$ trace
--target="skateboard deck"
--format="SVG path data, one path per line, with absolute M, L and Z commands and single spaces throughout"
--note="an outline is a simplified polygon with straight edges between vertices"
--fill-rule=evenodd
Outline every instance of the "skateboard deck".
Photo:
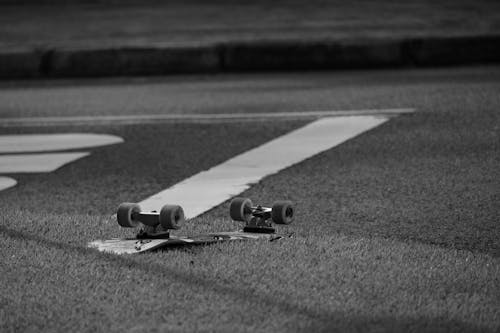
M 88 243 L 88 247 L 97 249 L 102 252 L 106 252 L 118 254 L 131 254 L 140 253 L 166 247 L 171 247 L 187 245 L 198 245 L 222 242 L 226 241 L 249 240 L 265 239 L 272 241 L 287 237 L 292 237 L 287 235 L 272 233 L 255 233 L 239 231 L 231 232 L 219 232 L 187 237 L 170 236 L 169 238 L 156 239 L 148 238 L 134 238 L 102 240 L 98 240 Z

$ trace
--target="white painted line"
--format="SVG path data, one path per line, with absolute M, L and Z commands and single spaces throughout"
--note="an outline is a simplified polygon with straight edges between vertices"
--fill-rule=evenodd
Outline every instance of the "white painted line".
M 356 117 L 333 117 L 319 119 L 305 126 L 232 158 L 227 161 L 208 170 L 199 173 L 183 181 L 140 202 L 142 209 L 146 211 L 159 210 L 165 203 L 178 204 L 183 207 L 187 218 L 193 218 L 203 213 L 248 189 L 253 184 L 258 182 L 265 177 L 338 145 L 354 137 L 387 121 L 389 117 L 373 116 L 360 116 Z
M 199 123 L 257 121 L 264 121 L 277 118 L 286 119 L 311 119 L 325 117 L 350 116 L 373 115 L 381 115 L 386 116 L 413 113 L 415 110 L 411 108 L 397 108 L 393 109 L 377 109 L 355 110 L 326 111 L 286 112 L 262 113 L 227 113 L 205 114 L 170 114 L 136 115 L 122 115 L 88 116 L 43 117 L 7 118 L 1 119 L 0 123 L 0 127 L 44 126 L 63 125 L 113 125 L 136 124 L 142 124 L 164 122 L 182 122 Z
M 7 189 L 16 185 L 17 183 L 18 182 L 14 179 L 7 177 L 0 177 L 0 191 Z
M 61 153 L 39 154 L 11 155 L 0 155 L 0 173 L 31 173 L 50 172 L 55 170 L 66 164 L 89 155 L 91 153 L 85 152 L 78 152 L 76 153 Z
M 111 135 L 97 134 L 68 133 L 66 134 L 39 134 L 17 135 L 0 135 L 0 153 L 40 152 L 45 151 L 63 150 L 85 148 L 121 143 L 123 139 L 119 137 Z

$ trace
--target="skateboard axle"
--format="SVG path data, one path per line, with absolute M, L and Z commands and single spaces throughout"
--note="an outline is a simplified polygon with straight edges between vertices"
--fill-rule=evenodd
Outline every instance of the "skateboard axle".
M 132 213 L 132 219 L 138 221 L 139 221 L 145 225 L 155 227 L 160 224 L 159 217 L 158 213 L 154 211 L 152 212 L 141 212 L 137 213 L 137 212 Z

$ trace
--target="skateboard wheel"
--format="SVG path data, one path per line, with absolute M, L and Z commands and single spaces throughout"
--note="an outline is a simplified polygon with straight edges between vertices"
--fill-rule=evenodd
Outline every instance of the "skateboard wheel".
M 272 208 L 271 217 L 274 222 L 278 224 L 290 224 L 294 219 L 294 210 L 293 205 L 291 201 L 277 201 L 273 204 Z
M 141 209 L 139 205 L 135 203 L 123 203 L 119 205 L 117 212 L 117 218 L 118 224 L 122 227 L 129 228 L 133 228 L 138 226 L 139 222 L 140 221 L 134 220 L 133 215 L 135 213 L 140 213 Z
M 177 205 L 164 205 L 161 209 L 159 215 L 159 221 L 161 225 L 164 229 L 179 229 L 185 221 L 184 213 L 182 207 Z
M 248 198 L 236 197 L 231 201 L 230 206 L 230 216 L 232 220 L 247 222 L 251 220 L 252 214 L 252 207 L 253 205 L 252 201 Z

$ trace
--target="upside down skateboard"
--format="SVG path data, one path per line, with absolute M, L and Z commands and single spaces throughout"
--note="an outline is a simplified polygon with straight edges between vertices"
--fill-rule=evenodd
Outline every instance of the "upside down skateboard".
M 98 249 L 100 251 L 121 254 L 131 254 L 144 252 L 166 247 L 207 244 L 228 241 L 265 239 L 272 241 L 291 236 L 276 233 L 273 223 L 280 224 L 290 224 L 294 218 L 294 209 L 291 201 L 277 201 L 270 207 L 254 206 L 249 198 L 234 198 L 230 205 L 230 216 L 233 220 L 245 222 L 244 230 L 228 232 L 217 232 L 187 237 L 182 237 L 170 235 L 169 230 L 180 229 L 185 220 L 183 209 L 176 205 L 164 205 L 159 212 L 142 212 L 138 204 L 130 203 L 124 203 L 119 206 L 117 213 L 118 224 L 123 227 L 128 228 L 140 227 L 139 231 L 134 238 L 99 240 L 88 243 L 89 247 Z

